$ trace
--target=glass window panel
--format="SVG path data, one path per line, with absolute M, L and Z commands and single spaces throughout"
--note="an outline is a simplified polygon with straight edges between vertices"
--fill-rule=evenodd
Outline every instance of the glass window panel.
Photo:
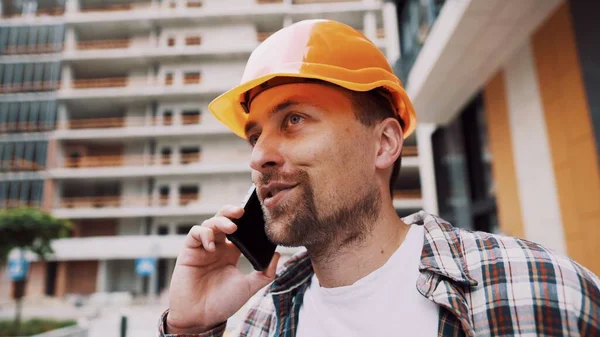
M 38 33 L 37 40 L 38 38 L 38 44 L 41 46 L 45 46 L 47 43 L 48 45 L 48 33 L 50 29 L 43 29 L 46 28 L 50 28 L 48 27 L 43 27 Z
M 3 201 L 7 200 L 8 194 L 8 182 L 0 182 L 0 202 L 5 202 Z
M 24 83 L 26 83 L 30 85 L 33 83 L 34 65 L 35 64 L 29 63 L 28 63 L 24 65 L 23 82 Z
M 17 201 L 19 196 L 19 181 L 12 181 L 11 183 L 10 181 L 9 194 L 9 200 L 12 201 Z
M 23 46 L 24 46 L 27 44 L 28 34 L 28 27 L 19 27 L 18 30 L 18 45 Z
M 4 102 L 0 102 L 0 130 L 5 131 L 6 131 L 8 126 L 6 123 L 7 123 L 8 115 L 8 110 L 9 106 L 8 103 Z
M 9 170 L 11 165 L 12 155 L 14 144 L 12 143 L 6 143 L 5 146 L 3 153 L 3 157 L 2 168 L 5 170 Z
M 28 117 L 29 103 L 27 102 L 22 102 L 20 105 L 19 109 L 18 116 L 19 129 L 23 130 L 27 130 L 29 123 Z
M 0 89 L 4 83 L 4 78 L 5 66 L 4 64 L 0 64 Z M 1 90 L 0 90 L 1 93 L 3 91 Z
M 49 78 L 48 80 L 54 82 L 58 82 L 60 78 L 60 63 L 58 62 L 52 62 L 54 63 L 49 63 L 47 66 L 48 70 Z
M 28 201 L 29 199 L 29 193 L 31 181 L 21 181 L 20 192 L 20 197 L 19 199 L 23 201 Z
M 44 29 L 46 27 L 41 27 L 31 26 L 30 28 L 29 26 L 28 39 L 28 46 L 33 49 L 37 49 L 37 36 L 40 29 Z
M 32 201 L 38 202 L 42 202 L 43 190 L 43 181 L 39 180 L 32 182 L 32 191 L 31 195 Z
M 3 164 L 3 157 L 5 145 L 7 143 L 0 143 L 0 171 L 1 171 L 3 167 L 2 162 Z
M 47 147 L 47 143 L 48 142 L 45 141 L 41 142 L 37 142 L 36 145 L 35 154 L 36 160 L 35 160 L 37 164 L 43 167 L 45 167 L 46 163 Z
M 14 65 L 12 64 L 4 64 L 4 74 L 2 84 L 6 85 L 8 84 L 12 84 L 13 82 L 13 73 Z
M 10 29 L 9 36 L 9 40 L 8 38 L 9 44 L 9 45 L 14 46 L 18 45 L 17 44 L 19 31 L 18 32 L 18 27 L 13 27 Z
M 23 157 L 28 163 L 32 163 L 35 161 L 34 154 L 35 149 L 36 145 L 35 142 L 27 142 L 25 146 L 25 152 Z
M 16 64 L 14 70 L 13 79 L 13 83 L 21 84 L 23 83 L 23 79 L 24 65 L 22 64 Z
M 8 122 L 12 128 L 16 128 L 17 118 L 18 117 L 19 103 L 15 102 L 12 102 L 8 104 L 10 104 L 9 111 Z
M 55 33 L 53 42 L 55 47 L 56 52 L 57 51 L 62 50 L 62 47 L 64 39 L 65 33 L 65 29 L 64 25 L 59 25 L 55 27 Z
M 39 102 L 28 102 L 29 108 L 29 120 L 32 125 L 36 127 L 41 127 L 42 125 L 39 120 L 40 118 L 39 114 L 40 106 Z
M 8 46 L 9 32 L 10 28 L 8 27 L 0 27 L 0 53 L 4 53 L 4 49 Z
M 43 80 L 44 70 L 44 64 L 42 63 L 36 63 L 34 67 L 34 82 L 40 82 Z
M 24 142 L 16 142 L 15 147 L 14 154 L 14 158 L 18 161 L 19 166 L 21 163 L 20 159 L 23 159 L 25 144 Z
M 57 115 L 57 105 L 56 101 L 47 101 L 46 104 L 46 126 L 51 129 L 54 129 L 55 127 Z

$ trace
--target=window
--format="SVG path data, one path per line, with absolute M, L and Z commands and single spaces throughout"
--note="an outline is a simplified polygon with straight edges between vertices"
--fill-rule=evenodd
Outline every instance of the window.
M 497 232 L 498 224 L 494 187 L 491 172 L 492 159 L 488 149 L 487 132 L 482 97 L 478 96 L 471 102 L 455 120 L 446 126 L 437 130 L 432 136 L 432 141 L 439 210 L 440 216 L 453 224 L 464 228 L 489 232 Z
M 168 235 L 169 233 L 169 229 L 167 225 L 160 225 L 157 230 L 157 234 L 160 235 Z
M 177 226 L 176 233 L 179 235 L 187 235 L 191 229 L 194 225 L 192 224 L 183 224 Z
M 163 114 L 163 125 L 172 125 L 173 121 L 173 112 L 171 111 L 165 111 Z
M 168 205 L 169 201 L 169 197 L 170 191 L 169 186 L 160 186 L 159 189 L 159 204 L 162 206 Z
M 179 187 L 180 203 L 180 205 L 184 206 L 195 202 L 198 201 L 199 191 L 199 187 L 196 185 L 184 185 Z
M 168 47 L 172 47 L 175 46 L 176 41 L 174 37 L 168 37 L 167 40 L 167 45 Z
M 201 76 L 200 72 L 187 72 L 185 73 L 184 74 L 184 84 L 199 84 L 200 82 Z
M 165 74 L 165 85 L 169 86 L 173 84 L 173 73 L 170 72 Z
M 198 110 L 185 110 L 183 111 L 182 112 L 182 122 L 184 125 L 195 124 L 199 124 L 200 122 L 200 111 Z
M 164 165 L 169 165 L 171 162 L 171 157 L 172 153 L 171 148 L 167 147 L 163 147 L 161 151 L 161 164 Z
M 182 147 L 180 151 L 181 164 L 197 163 L 200 159 L 200 148 L 196 146 L 197 147 Z
M 187 36 L 185 40 L 185 45 L 190 46 L 196 46 L 201 44 L 201 37 L 199 36 Z
M 202 1 L 193 0 L 189 0 L 188 2 L 187 0 L 187 7 L 190 8 L 198 8 L 202 7 L 203 4 Z

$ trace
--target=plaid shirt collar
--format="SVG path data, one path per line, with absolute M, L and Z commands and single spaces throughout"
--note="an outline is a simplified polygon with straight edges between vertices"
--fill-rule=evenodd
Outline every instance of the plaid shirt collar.
M 420 275 L 417 281 L 417 289 L 421 294 L 447 310 L 442 312 L 441 322 L 454 327 L 459 324 L 466 336 L 474 336 L 473 322 L 470 317 L 467 301 L 464 295 L 468 288 L 477 286 L 478 282 L 469 276 L 463 252 L 459 231 L 443 220 L 424 211 L 420 211 L 402 219 L 407 224 L 425 226 L 425 239 L 420 262 Z M 302 252 L 288 260 L 285 265 L 267 291 L 272 295 L 275 306 L 276 316 L 285 319 L 277 324 L 281 336 L 293 336 L 294 328 L 296 324 L 304 293 L 314 272 L 307 252 Z M 438 287 L 440 283 L 444 283 L 445 287 Z M 435 289 L 445 289 L 440 291 Z

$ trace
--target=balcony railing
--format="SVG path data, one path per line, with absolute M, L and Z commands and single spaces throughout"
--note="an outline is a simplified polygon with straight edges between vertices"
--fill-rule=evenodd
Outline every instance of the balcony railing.
M 359 2 L 363 0 L 293 0 L 292 4 L 312 4 L 331 3 L 350 2 Z
M 30 15 L 39 16 L 60 16 L 64 15 L 65 9 L 62 7 L 56 7 L 52 8 L 42 8 L 38 9 L 35 13 L 15 13 L 4 15 L 2 16 L 8 18 L 13 18 Z
M 33 171 L 42 170 L 46 167 L 36 162 L 24 159 L 18 158 L 8 160 L 0 160 L 0 171 L 8 170 L 9 171 Z
M 257 35 L 257 41 L 259 42 L 263 42 L 265 40 L 275 32 L 258 32 Z
M 185 206 L 198 201 L 199 199 L 199 194 L 197 193 L 188 193 L 186 194 L 180 194 L 179 201 L 180 205 Z
M 79 41 L 77 44 L 77 49 L 82 50 L 91 50 L 112 49 L 124 49 L 129 48 L 130 44 L 130 39 L 119 39 L 117 40 L 101 40 Z
M 72 81 L 72 87 L 76 89 L 101 88 L 105 88 L 126 87 L 128 83 L 128 77 L 111 77 L 109 78 L 105 78 L 83 79 L 77 79 Z
M 93 196 L 71 197 L 64 197 L 59 200 L 58 205 L 59 208 L 104 208 L 127 207 L 138 207 L 159 206 L 168 207 L 168 196 L 160 197 L 158 201 L 157 205 L 153 205 L 152 196 L 111 195 L 109 196 Z M 181 194 L 179 197 L 179 206 L 185 206 L 198 201 L 201 195 L 197 193 L 190 193 L 188 194 Z
M 187 153 L 181 154 L 180 161 L 181 164 L 186 164 L 195 163 L 199 162 L 201 157 L 200 152 L 196 152 L 198 153 Z
M 405 157 L 409 157 L 418 156 L 418 147 L 416 146 L 405 146 L 402 151 L 402 156 Z
M 44 91 L 48 91 L 57 90 L 60 86 L 60 81 L 46 81 L 44 82 L 38 81 L 34 82 L 26 82 L 7 84 L 0 84 L 0 93 L 10 93 L 27 92 Z
M 130 3 L 110 4 L 104 4 L 87 7 L 83 7 L 80 11 L 86 13 L 97 12 L 110 12 L 127 11 L 141 9 L 147 9 L 152 7 L 152 3 L 148 2 L 128 2 Z
M 137 117 L 117 117 L 95 118 L 75 119 L 59 122 L 57 127 L 60 129 L 90 129 L 113 128 L 135 127 L 146 126 L 175 126 L 172 118 L 163 118 L 162 120 L 157 117 L 154 118 L 141 116 Z M 202 118 L 198 115 L 181 116 L 181 125 L 195 125 L 200 124 Z M 0 124 L 0 130 L 2 130 L 2 124 Z
M 3 48 L 2 54 L 6 55 L 27 54 L 33 54 L 54 53 L 62 51 L 63 47 L 63 43 L 56 43 L 54 44 L 47 44 L 25 45 L 8 45 Z
M 35 132 L 48 131 L 53 129 L 53 125 L 42 122 L 6 122 L 4 123 L 0 123 L 0 133 L 11 132 Z
M 257 3 L 260 4 L 270 4 L 279 3 L 283 3 L 283 0 L 257 0 Z
M 150 165 L 152 160 L 151 156 L 145 155 L 99 155 L 97 156 L 84 156 L 73 158 L 65 158 L 65 162 L 64 166 L 68 168 L 83 168 L 104 167 L 127 166 L 143 166 Z

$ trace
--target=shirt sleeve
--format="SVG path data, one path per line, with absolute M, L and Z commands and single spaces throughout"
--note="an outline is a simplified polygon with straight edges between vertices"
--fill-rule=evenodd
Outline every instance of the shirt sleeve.
M 226 327 L 226 321 L 220 324 L 214 328 L 206 332 L 198 334 L 170 334 L 166 333 L 166 320 L 169 310 L 166 310 L 161 316 L 159 321 L 158 330 L 158 337 L 223 337 Z

